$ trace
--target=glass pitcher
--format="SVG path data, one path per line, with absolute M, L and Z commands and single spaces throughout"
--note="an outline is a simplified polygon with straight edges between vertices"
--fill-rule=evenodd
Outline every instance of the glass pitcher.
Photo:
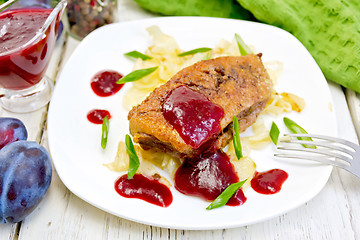
M 2 107 L 7 110 L 13 112 L 28 112 L 36 110 L 42 107 L 48 103 L 50 99 L 53 87 L 52 81 L 44 75 L 46 71 L 55 45 L 62 14 L 66 6 L 66 0 L 60 0 L 54 8 L 45 8 L 40 4 L 44 1 L 28 0 L 10 0 L 0 6 L 0 102 Z

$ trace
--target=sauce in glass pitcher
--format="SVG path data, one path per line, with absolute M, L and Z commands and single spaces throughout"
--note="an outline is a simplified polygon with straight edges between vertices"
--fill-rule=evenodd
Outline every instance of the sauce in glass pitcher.
M 7 10 L 0 13 L 0 87 L 10 90 L 20 90 L 28 88 L 38 83 L 44 77 L 51 53 L 54 47 L 57 28 L 58 23 L 54 20 L 42 35 L 35 37 L 41 31 L 44 24 L 52 11 L 52 9 L 29 8 L 27 9 L 21 9 Z

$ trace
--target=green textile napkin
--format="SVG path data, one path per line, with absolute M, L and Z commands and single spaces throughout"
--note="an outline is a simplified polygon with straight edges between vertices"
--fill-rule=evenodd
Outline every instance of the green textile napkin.
M 298 38 L 312 55 L 322 70 L 326 78 L 335 82 L 343 86 L 354 90 L 360 92 L 360 0 L 259 0 L 255 1 L 251 0 L 238 0 L 243 7 L 251 11 L 258 20 L 284 29 L 291 33 Z
M 163 15 L 188 16 L 205 16 L 214 17 L 231 18 L 247 20 L 253 18 L 250 12 L 244 9 L 241 5 L 237 3 L 233 0 L 135 0 L 136 3 L 141 7 L 146 10 Z
M 141 7 L 149 11 L 165 15 L 190 16 L 204 16 L 230 18 L 259 21 L 279 27 L 291 33 L 300 40 L 312 55 L 327 79 L 360 93 L 360 0 L 237 0 L 238 2 L 230 0 L 135 0 Z

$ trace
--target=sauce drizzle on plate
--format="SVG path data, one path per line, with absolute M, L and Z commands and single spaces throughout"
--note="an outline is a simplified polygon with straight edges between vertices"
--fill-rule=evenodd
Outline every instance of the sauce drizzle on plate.
M 273 169 L 268 171 L 262 172 L 257 172 L 254 177 L 251 181 L 251 187 L 257 192 L 263 194 L 274 194 L 280 191 L 283 184 L 288 177 L 288 173 L 280 169 Z
M 119 73 L 115 71 L 105 70 L 97 73 L 91 80 L 91 87 L 95 94 L 101 97 L 106 97 L 111 96 L 115 94 L 122 88 L 124 84 L 117 84 L 116 82 L 123 77 L 120 73 Z
M 109 111 L 101 109 L 94 109 L 90 111 L 89 111 L 87 115 L 87 119 L 92 123 L 97 124 L 102 124 L 105 117 L 106 116 L 107 116 L 109 120 L 111 117 L 111 115 Z
M 148 178 L 141 174 L 135 174 L 132 179 L 128 179 L 126 174 L 116 180 L 115 185 L 115 189 L 117 193 L 124 197 L 131 198 L 137 198 L 162 207 L 168 207 L 172 203 L 173 197 L 171 192 L 169 188 L 165 185 L 161 183 L 157 180 Z

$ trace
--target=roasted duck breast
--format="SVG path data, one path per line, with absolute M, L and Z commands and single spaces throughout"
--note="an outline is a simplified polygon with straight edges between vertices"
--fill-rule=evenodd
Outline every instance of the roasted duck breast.
M 264 108 L 271 95 L 272 89 L 272 82 L 261 60 L 261 54 L 236 57 L 222 57 L 201 61 L 178 72 L 168 82 L 154 90 L 140 105 L 134 107 L 128 114 L 130 129 L 134 142 L 138 143 L 145 149 L 154 149 L 165 152 L 180 158 L 192 157 L 210 148 L 218 149 L 226 146 L 232 138 L 232 120 L 235 115 L 239 120 L 240 133 L 244 131 L 256 120 L 258 115 Z

